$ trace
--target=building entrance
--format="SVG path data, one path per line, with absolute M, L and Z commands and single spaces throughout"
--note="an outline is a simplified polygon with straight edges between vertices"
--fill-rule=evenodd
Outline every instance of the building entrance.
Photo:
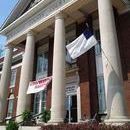
M 77 122 L 77 95 L 67 95 L 66 98 L 66 121 L 71 122 Z

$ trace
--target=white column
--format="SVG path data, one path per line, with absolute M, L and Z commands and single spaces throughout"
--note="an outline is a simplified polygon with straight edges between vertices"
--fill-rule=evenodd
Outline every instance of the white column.
M 35 44 L 34 35 L 32 31 L 29 31 L 27 34 L 26 42 L 25 51 L 23 58 L 21 72 L 21 74 L 19 88 L 18 98 L 17 107 L 17 112 L 16 110 L 17 115 L 19 115 L 23 113 L 25 109 L 26 111 L 26 109 L 29 110 L 30 108 L 30 95 L 25 94 L 27 93 L 27 89 L 30 81 L 32 80 L 33 72 L 34 56 Z M 19 118 L 17 118 L 17 121 L 21 121 L 21 119 Z
M 11 73 L 11 66 L 12 62 L 13 48 L 12 46 L 7 46 L 5 58 L 4 56 L 4 59 L 2 73 L 0 84 L 0 119 L 1 121 L 4 117 L 5 112 L 6 108 L 7 100 L 8 96 L 7 98 L 8 94 L 7 96 L 8 92 L 8 88 L 10 83 Z
M 114 17 L 112 5 L 111 0 L 98 0 L 99 19 L 100 23 L 101 44 L 101 45 L 104 52 L 102 53 L 103 57 L 103 66 L 104 74 L 105 88 L 106 96 L 107 110 L 107 114 L 108 122 L 117 122 L 128 121 L 127 113 L 123 90 L 123 81 L 122 74 L 120 57 L 118 43 L 116 30 Z
M 65 113 L 65 31 L 64 20 L 61 13 L 57 15 L 56 14 L 55 23 L 55 29 L 54 42 L 54 46 L 53 63 L 53 72 L 52 89 L 52 95 L 51 112 L 51 118 L 50 123 L 55 123 L 62 122 L 64 121 Z

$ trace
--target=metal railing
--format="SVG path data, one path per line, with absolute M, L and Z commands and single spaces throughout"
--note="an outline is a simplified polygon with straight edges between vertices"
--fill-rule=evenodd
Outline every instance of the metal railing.
M 33 126 L 37 124 L 37 119 L 40 119 L 40 116 L 44 113 L 39 113 L 41 114 L 31 114 L 31 118 L 27 121 L 28 120 L 24 120 L 20 122 L 18 122 L 18 124 L 19 126 L 24 125 L 22 126 L 26 125 Z M 12 121 L 16 121 L 16 118 L 21 117 L 21 119 L 23 114 L 19 114 L 21 115 L 14 116 L 10 118 L 6 119 L 5 118 L 2 122 L 2 124 L 6 124 L 8 122 Z

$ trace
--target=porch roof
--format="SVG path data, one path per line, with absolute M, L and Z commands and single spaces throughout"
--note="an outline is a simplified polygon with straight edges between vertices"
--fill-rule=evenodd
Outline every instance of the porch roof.
M 15 7 L 10 15 L 5 22 L 0 31 L 0 34 L 7 36 L 7 42 L 10 43 L 17 43 L 25 39 L 25 34 L 31 29 L 35 31 L 37 33 L 46 28 L 54 22 L 54 16 L 60 11 L 62 11 L 63 12 L 65 17 L 68 17 L 72 20 L 77 20 L 74 16 L 74 14 L 76 14 L 77 16 L 77 18 L 79 18 L 78 15 L 83 16 L 85 14 L 79 9 L 84 5 L 86 6 L 86 10 L 84 11 L 88 14 L 96 10 L 97 10 L 97 2 L 94 0 L 68 0 L 64 1 L 67 2 L 62 6 L 52 12 L 47 16 L 41 19 L 32 25 L 27 25 L 30 27 L 26 27 L 26 28 L 22 33 L 18 32 L 18 27 L 23 26 L 25 25 L 22 23 L 27 23 L 27 19 L 28 21 L 30 19 L 31 22 L 31 17 L 32 17 L 37 14 L 43 9 L 47 6 L 49 7 L 49 3 L 50 4 L 55 0 L 42 0 L 37 4 L 33 7 L 28 10 L 28 11 L 21 15 L 21 12 L 25 9 L 25 5 L 27 6 L 31 0 L 28 0 L 28 4 L 26 0 L 19 0 L 19 1 Z M 119 13 L 125 10 L 130 1 L 128 0 L 113 0 L 113 4 L 117 9 Z M 14 37 L 14 33 L 17 33 L 17 35 Z M 56 1 L 60 2 L 62 1 L 57 0 Z M 77 13 L 73 13 L 75 11 L 77 11 Z M 32 20 L 36 20 L 36 17 L 35 19 Z M 90 3 L 95 3 L 93 4 Z M 50 31 L 50 28 L 49 29 Z

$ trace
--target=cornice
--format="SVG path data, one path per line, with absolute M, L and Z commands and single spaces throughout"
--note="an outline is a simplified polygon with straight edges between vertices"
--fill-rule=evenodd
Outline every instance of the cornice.
M 14 7 L 5 21 L 1 27 L 0 30 L 2 30 L 6 27 L 11 23 L 17 19 L 19 16 L 20 18 L 20 16 L 22 13 L 26 8 L 30 2 L 32 0 L 19 0 Z
M 71 5 L 76 2 L 80 2 L 84 0 L 81 0 L 48 0 L 43 0 L 29 10 L 15 21 L 7 27 L 0 32 L 2 34 L 7 36 L 7 40 L 9 44 L 10 43 L 14 42 L 13 44 L 21 42 L 19 41 L 15 41 L 18 39 L 24 40 L 25 38 L 25 36 L 29 30 L 32 30 L 37 28 L 42 25 L 43 28 L 43 24 L 45 24 L 47 25 L 51 23 L 55 19 L 53 19 L 58 12 L 63 10 Z
M 6 27 L 1 30 L 0 29 L 0 34 L 5 35 L 11 30 L 15 28 L 20 25 L 20 24 L 28 19 L 43 8 L 52 1 L 54 0 L 43 0 L 36 5 L 30 9 L 21 16 Z M 15 9 L 16 11 L 19 6 Z

